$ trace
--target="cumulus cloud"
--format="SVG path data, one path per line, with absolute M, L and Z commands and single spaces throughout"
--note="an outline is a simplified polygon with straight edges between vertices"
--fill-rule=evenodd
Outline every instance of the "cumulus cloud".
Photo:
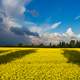
M 0 0 L 0 5 L 1 3 L 0 8 L 0 44 L 9 44 L 20 43 L 21 42 L 22 43 L 31 44 L 31 40 L 30 36 L 34 36 L 39 37 L 39 34 L 37 32 L 33 32 L 28 29 L 26 25 L 26 22 L 23 22 L 25 21 L 21 18 L 23 18 L 23 14 L 25 10 L 25 6 L 24 8 L 25 3 L 28 4 L 32 1 L 30 0 Z M 27 22 L 30 26 L 31 24 L 31 22 Z M 24 25 L 25 24 L 25 27 Z
M 62 33 L 54 32 L 55 33 L 44 32 L 41 36 L 40 38 L 36 38 L 34 39 L 33 37 L 33 43 L 34 41 L 36 45 L 37 44 L 40 43 L 38 44 L 44 43 L 42 44 L 49 45 L 50 43 L 55 44 L 57 44 L 61 41 L 69 42 L 71 40 L 80 40 L 80 34 L 75 34 L 72 29 L 71 27 L 67 29 L 66 32 Z
M 18 17 L 19 14 L 23 14 L 25 11 L 24 3 L 25 4 L 24 2 L 26 1 L 22 0 L 24 1 L 20 0 L 2 0 L 3 6 L 7 14 L 8 15 L 12 15 L 10 16 L 17 15 Z
M 72 30 L 71 26 L 70 28 L 68 28 L 66 32 L 65 31 L 64 36 L 71 37 L 75 37 L 76 35 Z
M 12 17 L 14 16 L 16 19 L 16 17 L 20 17 L 23 18 L 24 11 L 25 12 L 26 12 L 30 14 L 35 17 L 36 16 L 40 15 L 39 14 L 35 9 L 31 9 L 31 10 L 25 8 L 25 3 L 27 5 L 33 0 L 2 0 L 3 6 L 7 14 L 8 15 Z
M 51 43 L 54 44 L 58 44 L 61 40 L 62 42 L 63 38 L 62 34 L 58 33 L 46 33 L 48 32 L 44 33 L 41 37 L 42 38 L 44 43 L 47 44 L 45 43 L 49 44 Z

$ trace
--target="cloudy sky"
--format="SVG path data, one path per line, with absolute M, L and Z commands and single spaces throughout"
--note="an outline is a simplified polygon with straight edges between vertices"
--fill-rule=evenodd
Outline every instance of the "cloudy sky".
M 71 39 L 80 40 L 80 0 L 0 0 L 0 44 L 15 44 L 19 43 L 30 44 L 41 44 L 39 43 L 49 44 L 51 41 L 52 45 L 53 43 L 57 43 L 61 41 L 65 41 L 67 42 L 71 40 Z

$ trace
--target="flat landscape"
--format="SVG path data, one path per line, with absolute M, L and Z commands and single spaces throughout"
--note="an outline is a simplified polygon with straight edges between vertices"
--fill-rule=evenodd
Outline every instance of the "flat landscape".
M 75 49 L 73 48 L 69 49 L 71 48 L 64 48 L 66 49 L 62 48 L 2 48 L 1 46 L 0 51 L 0 80 L 80 80 L 80 49 L 76 48 Z

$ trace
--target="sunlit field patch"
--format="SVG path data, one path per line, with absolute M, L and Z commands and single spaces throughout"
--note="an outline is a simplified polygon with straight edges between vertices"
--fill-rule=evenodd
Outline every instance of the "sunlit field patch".
M 80 49 L 77 48 L 73 49 L 68 49 L 54 48 L 56 49 L 52 48 L 0 48 L 0 80 L 80 80 Z

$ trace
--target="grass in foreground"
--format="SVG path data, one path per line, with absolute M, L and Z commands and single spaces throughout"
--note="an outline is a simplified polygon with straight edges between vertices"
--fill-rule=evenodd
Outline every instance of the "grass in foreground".
M 80 49 L 61 49 L 59 48 L 60 49 L 46 48 L 37 48 L 39 49 L 35 48 L 36 49 L 32 48 L 0 48 L 0 80 L 80 80 Z

